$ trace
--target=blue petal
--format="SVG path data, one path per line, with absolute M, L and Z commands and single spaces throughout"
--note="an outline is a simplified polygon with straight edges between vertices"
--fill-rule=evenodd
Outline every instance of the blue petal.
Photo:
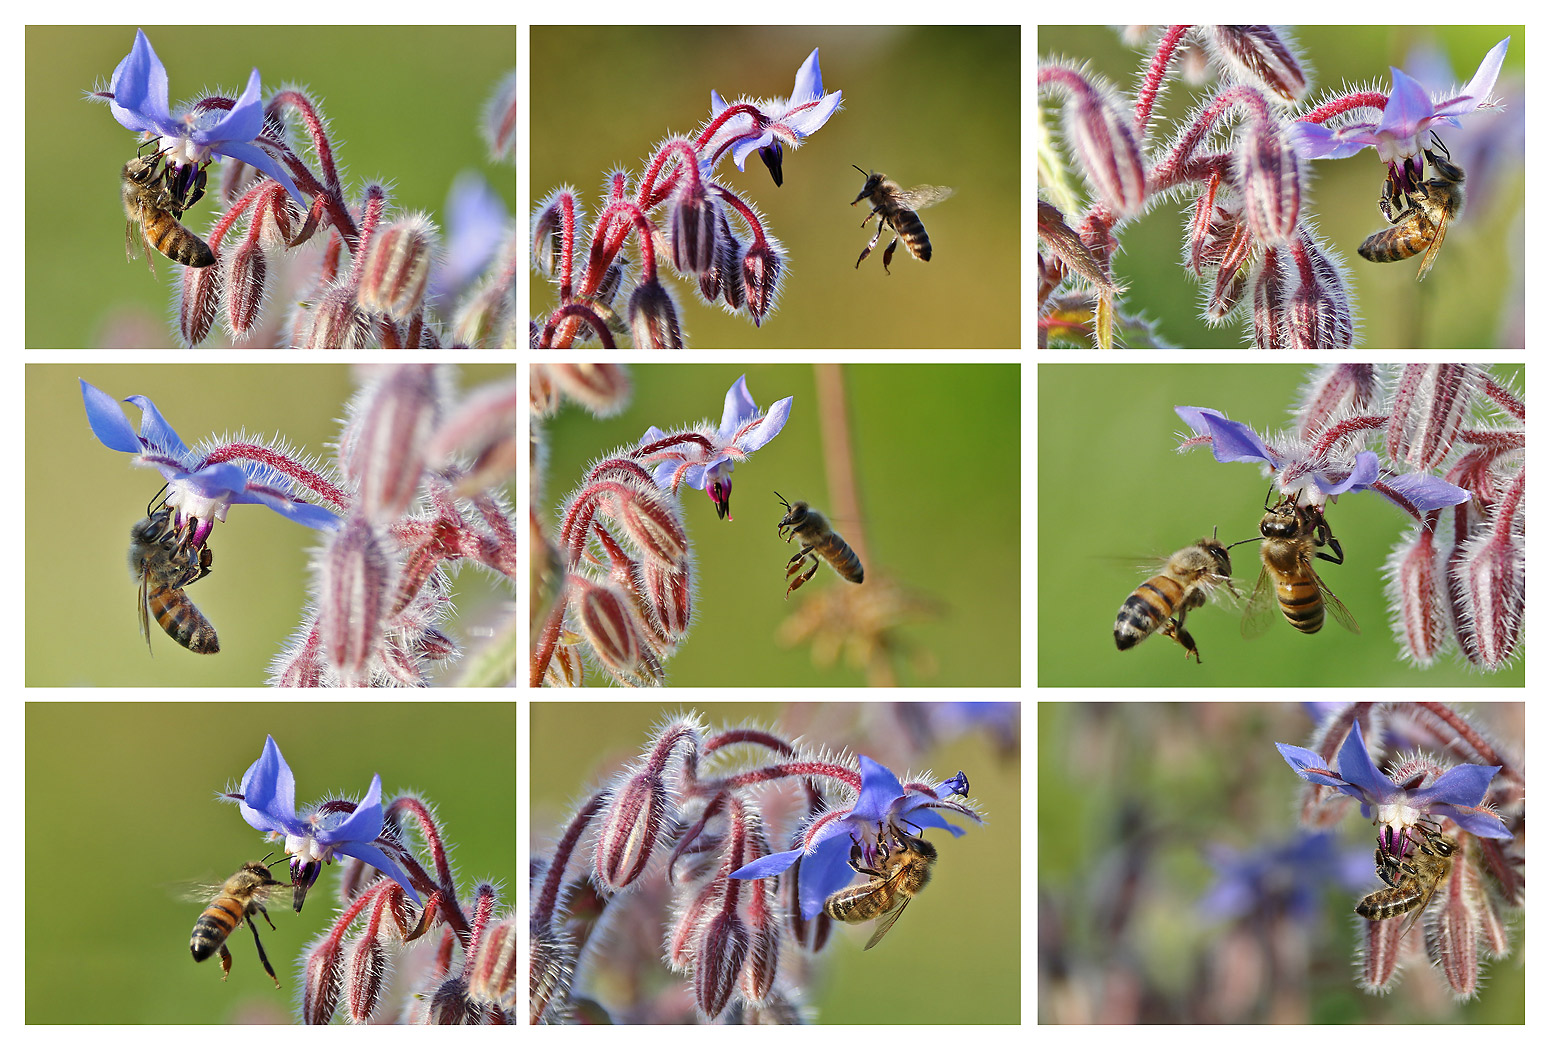
M 837 91 L 826 96 L 814 104 L 789 113 L 782 119 L 782 123 L 802 137 L 810 135 L 822 127 L 840 106 L 842 99 L 842 93 Z
M 142 395 L 133 395 L 123 400 L 140 408 L 142 412 L 140 435 L 143 440 L 153 448 L 170 453 L 180 459 L 187 456 L 188 450 L 176 432 L 162 416 L 152 401 Z
M 717 434 L 723 442 L 732 439 L 743 423 L 753 418 L 758 413 L 757 404 L 752 398 L 747 388 L 745 375 L 734 382 L 725 395 L 723 415 Z
M 225 141 L 219 146 L 218 153 L 236 158 L 269 175 L 282 185 L 295 200 L 305 209 L 307 205 L 299 190 L 281 165 L 267 153 L 249 142 Z
M 761 857 L 744 865 L 730 874 L 730 878 L 745 879 L 757 879 L 777 875 L 785 871 L 806 851 L 799 848 Z
M 775 403 L 763 419 L 737 441 L 738 447 L 745 452 L 752 452 L 762 447 L 779 434 L 788 420 L 792 403 L 795 398 L 788 396 Z
M 372 843 L 357 841 L 335 847 L 336 852 L 362 861 L 378 869 L 394 880 L 417 905 L 422 901 L 412 886 L 408 877 L 383 851 Z
M 816 47 L 805 60 L 797 72 L 790 101 L 793 105 L 819 98 L 823 93 L 823 84 L 818 55 L 820 50 Z
M 89 424 L 94 434 L 101 443 L 113 450 L 137 455 L 143 450 L 140 441 L 117 401 L 81 378 L 80 383 Z
M 383 820 L 380 776 L 375 774 L 366 794 L 354 811 L 340 823 L 317 834 L 319 844 L 330 845 L 348 842 L 369 842 L 377 838 L 381 832 Z
M 239 805 L 243 817 L 253 826 L 261 830 L 300 833 L 302 829 L 295 817 L 295 788 L 294 777 L 273 739 L 269 736 L 260 757 L 244 774 L 241 787 L 244 798 Z

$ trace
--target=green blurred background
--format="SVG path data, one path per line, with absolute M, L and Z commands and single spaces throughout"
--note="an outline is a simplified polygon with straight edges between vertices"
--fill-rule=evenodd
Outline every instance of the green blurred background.
M 1128 652 L 1116 651 L 1111 629 L 1121 603 L 1169 554 L 1216 529 L 1227 543 L 1257 536 L 1268 484 L 1253 464 L 1218 464 L 1204 448 L 1180 456 L 1175 450 L 1186 427 L 1172 409 L 1176 404 L 1215 408 L 1263 433 L 1283 428 L 1310 367 L 1273 365 L 1047 366 L 1038 367 L 1039 441 L 1039 686 L 1130 686 L 1274 685 L 1523 687 L 1524 660 L 1495 675 L 1467 671 L 1448 656 L 1424 671 L 1401 662 L 1390 629 L 1380 570 L 1410 519 L 1372 492 L 1349 495 L 1332 504 L 1331 519 L 1347 556 L 1343 566 L 1320 564 L 1319 574 L 1350 610 L 1363 631 L 1355 636 L 1330 621 L 1320 633 L 1308 637 L 1281 623 L 1251 642 L 1240 634 L 1241 611 L 1221 602 L 1189 613 L 1188 625 L 1200 648 L 1203 664 L 1186 663 L 1182 648 L 1156 635 Z M 1260 571 L 1256 546 L 1234 550 L 1234 576 L 1246 598 Z M 1522 368 L 1504 365 L 1491 371 L 1522 389 Z
M 325 868 L 299 916 L 285 903 L 269 909 L 277 930 L 260 921 L 261 940 L 283 987 L 277 991 L 256 958 L 251 932 L 239 928 L 228 941 L 234 959 L 229 980 L 222 983 L 218 958 L 194 965 L 187 941 L 203 905 L 179 899 L 186 882 L 218 882 L 274 847 L 215 794 L 236 787 L 271 733 L 295 774 L 298 808 L 327 797 L 361 796 L 375 773 L 381 775 L 384 800 L 413 791 L 435 806 L 463 892 L 482 879 L 498 880 L 505 908 L 513 907 L 516 871 L 516 704 L 499 703 L 27 703 L 26 708 L 26 1023 L 288 1023 L 299 992 L 299 956 L 336 913 L 339 867 Z M 437 726 L 454 735 L 438 739 Z
M 1415 74 L 1424 67 L 1415 56 L 1435 48 L 1451 63 L 1456 85 L 1467 83 L 1488 50 L 1507 35 L 1513 37 L 1494 93 L 1509 100 L 1505 108 L 1461 119 L 1461 129 L 1440 128 L 1440 135 L 1459 161 L 1462 139 L 1488 130 L 1500 136 L 1492 150 L 1503 169 L 1488 199 L 1478 178 L 1466 182 L 1466 211 L 1449 231 L 1435 267 L 1424 283 L 1416 281 L 1419 259 L 1382 266 L 1358 257 L 1356 247 L 1385 223 L 1376 205 L 1386 170 L 1370 149 L 1351 159 L 1312 161 L 1313 178 L 1305 184 L 1304 206 L 1312 207 L 1318 232 L 1346 258 L 1360 323 L 1356 345 L 1376 347 L 1523 347 L 1524 241 L 1523 95 L 1526 37 L 1523 26 L 1420 26 L 1342 25 L 1292 27 L 1311 86 L 1300 111 L 1309 109 L 1329 91 L 1359 85 L 1389 90 L 1391 64 Z M 1118 234 L 1124 250 L 1114 263 L 1130 308 L 1158 321 L 1159 335 L 1176 347 L 1229 348 L 1245 346 L 1241 323 L 1211 329 L 1200 320 L 1201 286 L 1181 268 L 1181 225 L 1192 201 L 1165 201 Z M 1143 59 L 1108 26 L 1039 26 L 1037 55 L 1081 61 L 1122 91 L 1133 91 Z M 1156 141 L 1168 142 L 1202 98 L 1201 88 L 1175 81 L 1157 105 Z M 1042 117 L 1053 130 L 1060 130 L 1059 99 L 1040 97 Z
M 240 92 L 253 68 L 260 70 L 266 97 L 281 85 L 305 85 L 328 118 L 347 194 L 358 196 L 366 179 L 388 179 L 394 206 L 430 213 L 444 228 L 446 195 L 455 176 L 467 167 L 478 170 L 513 210 L 516 182 L 510 164 L 491 164 L 478 131 L 479 115 L 498 84 L 515 67 L 515 26 L 225 26 L 144 27 L 167 71 L 172 108 L 207 91 Z M 26 32 L 26 116 L 29 128 L 48 129 L 51 141 L 67 144 L 65 150 L 29 149 L 25 157 L 27 222 L 26 345 L 30 347 L 173 346 L 168 314 L 170 270 L 181 269 L 158 255 L 154 280 L 141 258 L 126 263 L 123 247 L 124 215 L 118 188 L 120 167 L 136 152 L 136 138 L 114 120 L 106 103 L 83 101 L 83 94 L 108 85 L 112 72 L 133 45 L 136 26 L 28 26 Z M 185 218 L 185 224 L 203 235 L 215 215 L 211 201 L 201 201 Z
M 1379 885 L 1372 873 L 1372 827 L 1353 804 L 1331 832 L 1366 890 L 1326 882 L 1305 886 L 1319 897 L 1315 914 L 1271 914 L 1264 896 L 1250 898 L 1258 910 L 1234 921 L 1198 906 L 1217 878 L 1204 850 L 1217 843 L 1254 858 L 1296 837 L 1295 808 L 1304 786 L 1273 747 L 1276 742 L 1307 746 L 1314 727 L 1306 712 L 1291 703 L 1037 704 L 1038 753 L 1039 1021 L 1043 1023 L 1522 1024 L 1526 1010 L 1522 912 L 1509 919 L 1510 958 L 1486 961 L 1480 997 L 1457 1005 L 1436 970 L 1408 957 L 1391 995 L 1366 995 L 1355 983 L 1359 920 L 1352 912 L 1355 899 Z M 1464 717 L 1510 754 L 1522 755 L 1525 709 L 1523 703 L 1478 703 L 1463 708 Z M 1304 874 L 1285 864 L 1266 874 L 1265 891 L 1292 892 L 1287 881 Z
M 604 173 L 619 165 L 638 175 L 652 149 L 670 131 L 692 135 L 709 117 L 710 93 L 714 88 L 726 99 L 788 97 L 799 66 L 817 46 L 825 91 L 843 91 L 843 107 L 796 151 L 786 149 L 781 188 L 754 156 L 741 172 L 726 158 L 717 173 L 755 205 L 788 254 L 780 307 L 761 327 L 700 302 L 697 292 L 676 276 L 670 278 L 689 345 L 708 347 L 781 347 L 1008 348 L 1020 346 L 1020 28 L 986 26 L 630 27 L 532 27 L 531 192 L 535 201 L 564 183 L 580 190 L 589 217 L 595 217 Z M 921 215 L 935 250 L 928 265 L 899 248 L 889 277 L 881 269 L 883 241 L 857 272 L 855 264 L 876 226 L 862 230 L 863 206 L 848 207 L 866 180 L 851 165 L 885 173 L 903 185 L 953 185 L 958 194 Z M 535 315 L 553 306 L 555 289 L 535 274 L 530 285 Z
M 960 838 L 933 831 L 940 855 L 929 886 L 879 946 L 862 953 L 870 928 L 834 931 L 806 995 L 822 1024 L 1017 1024 L 1020 1018 L 1022 785 L 1019 734 L 998 735 L 985 728 L 945 731 L 958 704 L 759 703 L 671 705 L 652 703 L 533 703 L 530 707 L 532 769 L 530 777 L 535 856 L 551 847 L 558 828 L 573 815 L 573 807 L 644 750 L 654 726 L 691 710 L 715 727 L 755 723 L 813 747 L 844 748 L 870 756 L 899 772 L 929 770 L 941 780 L 963 769 L 986 824 L 979 826 L 948 814 L 949 822 L 970 829 Z M 937 991 L 900 992 L 920 980 L 923 969 L 948 974 Z M 678 980 L 661 967 L 639 978 L 651 985 Z M 922 723 L 937 729 L 921 737 Z
M 830 521 L 842 535 L 864 528 L 872 562 L 865 566 L 869 582 L 886 573 L 944 603 L 941 617 L 906 624 L 897 633 L 917 653 L 901 671 L 901 685 L 1014 685 L 1020 684 L 1021 448 L 1020 367 L 992 365 L 846 366 L 852 440 L 863 522 Z M 680 490 L 699 575 L 695 625 L 683 648 L 666 663 L 669 685 L 865 685 L 862 673 L 842 664 L 830 670 L 816 669 L 806 649 L 783 649 L 775 641 L 776 628 L 817 588 L 850 587 L 826 566 L 786 602 L 784 566 L 795 550 L 779 539 L 775 525 L 785 513 L 773 491 L 829 512 L 833 502 L 828 485 L 811 365 L 730 365 L 634 366 L 634 397 L 623 415 L 598 421 L 569 405 L 545 428 L 549 451 L 542 490 L 533 500 L 554 527 L 556 509 L 589 465 L 604 453 L 639 440 L 649 424 L 669 428 L 710 418 L 718 424 L 726 391 L 744 373 L 753 399 L 765 410 L 784 396 L 795 396 L 789 421 L 776 439 L 734 469 L 731 522 L 717 520 L 711 501 L 700 490 Z
M 104 447 L 88 428 L 78 381 L 81 377 L 119 400 L 136 393 L 147 395 L 190 447 L 209 436 L 280 435 L 294 448 L 312 456 L 331 457 L 346 403 L 357 388 L 346 365 L 127 365 L 27 365 L 26 411 L 27 574 L 26 684 L 30 686 L 259 685 L 266 680 L 269 662 L 300 624 L 309 579 L 309 552 L 319 546 L 319 534 L 257 505 L 236 505 L 214 531 L 212 573 L 188 594 L 217 628 L 221 653 L 200 657 L 180 647 L 151 620 L 153 656 L 139 634 L 136 608 L 138 585 L 126 569 L 130 530 L 163 484 L 158 471 L 130 466 L 131 457 Z M 454 576 L 455 613 L 450 632 L 466 649 L 481 639 L 473 633 L 509 615 L 511 591 L 467 567 Z M 514 374 L 512 365 L 469 365 L 459 370 L 459 391 Z M 125 414 L 138 431 L 140 410 L 125 404 Z

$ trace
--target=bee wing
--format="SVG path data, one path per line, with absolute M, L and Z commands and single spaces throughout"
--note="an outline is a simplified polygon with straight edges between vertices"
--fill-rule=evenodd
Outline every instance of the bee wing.
M 955 193 L 955 189 L 951 187 L 928 185 L 920 185 L 913 188 L 899 195 L 898 199 L 903 206 L 913 210 L 920 210 L 946 199 Z
M 1449 222 L 1449 216 L 1445 210 L 1435 227 L 1435 234 L 1423 258 L 1422 264 L 1419 270 L 1417 280 L 1423 280 L 1431 268 L 1435 259 L 1440 251 Z
M 1273 582 L 1267 569 L 1262 567 L 1261 573 L 1246 606 L 1240 632 L 1244 637 L 1250 639 L 1260 637 L 1267 631 L 1277 615 L 1277 602 Z
M 149 627 L 148 580 L 142 566 L 138 598 L 138 619 L 141 632 L 151 652 L 151 637 Z
M 1327 612 L 1342 626 L 1353 633 L 1360 634 L 1360 629 L 1351 613 L 1334 594 L 1321 577 L 1314 574 L 1324 600 Z
M 875 930 L 862 950 L 868 950 L 878 944 L 897 922 L 902 915 L 910 900 L 905 898 L 898 908 L 886 914 L 879 919 Z

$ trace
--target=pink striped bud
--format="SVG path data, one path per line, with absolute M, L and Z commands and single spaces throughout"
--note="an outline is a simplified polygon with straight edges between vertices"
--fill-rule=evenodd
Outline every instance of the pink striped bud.
M 386 973 L 387 959 L 386 953 L 378 937 L 367 936 L 359 938 L 347 954 L 342 979 L 345 991 L 348 1016 L 353 1023 L 362 1024 L 369 1022 L 380 1001 Z
M 322 557 L 318 619 L 320 636 L 330 664 L 345 685 L 369 685 L 371 661 L 378 645 L 391 591 L 392 569 L 373 528 L 363 517 L 351 516 L 334 535 Z
M 224 280 L 224 269 L 218 255 L 216 264 L 206 267 L 183 267 L 181 296 L 179 300 L 178 325 L 180 336 L 187 345 L 195 346 L 209 336 L 218 314 Z
M 365 308 L 399 319 L 408 318 L 423 306 L 427 283 L 437 244 L 437 229 L 426 216 L 417 213 L 387 225 L 371 241 L 362 266 L 359 299 Z
M 680 176 L 686 181 L 678 192 L 671 211 L 670 244 L 674 268 L 687 275 L 697 275 L 713 269 L 716 259 L 716 238 L 718 221 L 718 209 L 710 197 L 703 181 L 687 174 Z
M 666 646 L 675 646 L 683 641 L 689 632 L 693 611 L 693 577 L 691 573 L 648 562 L 641 565 L 640 573 L 640 587 L 647 609 Z
M 744 301 L 756 327 L 760 326 L 776 299 L 783 268 L 777 246 L 766 239 L 758 238 L 749 248 L 741 262 L 741 279 Z
M 1260 241 L 1268 245 L 1281 246 L 1289 243 L 1297 227 L 1301 201 L 1300 162 L 1288 136 L 1284 135 L 1267 119 L 1256 123 L 1247 133 L 1239 136 L 1236 154 L 1236 162 L 1247 221 Z
M 617 516 L 627 535 L 639 547 L 646 558 L 671 571 L 680 572 L 685 568 L 689 542 L 685 525 L 681 519 L 677 499 L 661 489 L 628 488 L 620 498 Z
M 1405 366 L 1395 387 L 1393 412 L 1385 440 L 1385 450 L 1390 458 L 1408 464 L 1421 471 L 1430 470 L 1445 458 L 1453 446 L 1471 403 L 1484 378 L 1479 366 L 1460 364 L 1411 364 Z
M 659 773 L 642 771 L 629 777 L 613 794 L 606 810 L 594 853 L 594 872 L 600 884 L 618 890 L 633 883 L 646 868 L 659 841 L 663 824 L 668 817 L 668 793 Z
M 704 928 L 695 957 L 694 991 L 698 1007 L 708 1017 L 714 1019 L 725 1010 L 738 983 L 738 979 L 749 951 L 750 937 L 748 929 L 734 908 L 727 907 L 711 918 Z
M 580 633 L 587 639 L 604 670 L 623 681 L 662 684 L 663 673 L 660 661 L 650 649 L 630 602 L 624 595 L 612 587 L 594 582 L 578 575 L 567 577 L 568 602 Z
M 1526 587 L 1523 533 L 1515 530 L 1512 518 L 1517 499 L 1501 503 L 1480 533 L 1467 542 L 1454 570 L 1463 583 L 1463 613 L 1471 629 L 1464 651 L 1471 662 L 1494 670 L 1503 666 L 1516 655 L 1520 642 Z
M 342 945 L 331 933 L 307 955 L 303 974 L 300 1010 L 302 1019 L 306 1024 L 325 1025 L 329 1023 L 337 1009 L 339 1001 Z
M 1345 416 L 1375 411 L 1381 397 L 1380 378 L 1376 369 L 1371 364 L 1354 363 L 1323 366 L 1316 370 L 1301 393 L 1301 406 L 1297 415 L 1297 436 L 1304 441 L 1311 440 L 1325 431 L 1329 425 Z
M 1085 78 L 1067 81 L 1071 96 L 1064 112 L 1065 126 L 1074 157 L 1099 197 L 1121 218 L 1138 214 L 1146 201 L 1146 181 L 1145 164 L 1128 118 L 1114 106 Z
M 631 297 L 627 312 L 631 334 L 637 348 L 662 349 L 682 349 L 684 344 L 673 297 L 661 281 L 653 277 L 639 285 Z
M 1444 600 L 1433 533 L 1430 529 L 1418 528 L 1411 532 L 1390 557 L 1386 571 L 1389 605 L 1396 610 L 1395 627 L 1402 648 L 1408 658 L 1424 668 L 1434 662 L 1447 640 L 1448 625 L 1444 613 Z
M 255 238 L 246 238 L 239 243 L 231 258 L 227 292 L 225 298 L 228 325 L 239 338 L 251 331 L 257 322 L 264 295 L 267 275 L 267 257 Z
M 1211 36 L 1218 52 L 1244 80 L 1267 90 L 1289 102 L 1299 101 L 1307 91 L 1307 79 L 1289 43 L 1277 29 L 1267 25 L 1216 25 L 1211 27 Z
M 348 477 L 359 489 L 361 510 L 372 520 L 382 522 L 398 517 L 415 497 L 424 469 L 424 454 L 437 421 L 437 404 L 430 365 L 400 365 L 393 368 L 368 390 L 363 410 L 358 412 L 340 457 Z

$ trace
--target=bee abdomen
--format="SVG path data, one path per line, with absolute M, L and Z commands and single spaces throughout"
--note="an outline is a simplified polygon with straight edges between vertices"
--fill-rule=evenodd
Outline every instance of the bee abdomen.
M 859 557 L 849 545 L 835 537 L 831 537 L 822 547 L 823 554 L 837 573 L 850 582 L 858 584 L 862 583 L 864 578 L 864 569 Z
M 929 262 L 932 255 L 932 246 L 924 225 L 915 213 L 906 213 L 896 218 L 895 227 L 904 243 L 914 257 L 923 262 Z
M 215 953 L 241 921 L 242 913 L 240 908 L 233 910 L 233 902 L 227 898 L 216 901 L 202 913 L 193 930 L 190 945 L 192 956 L 197 961 L 203 961 Z
M 188 266 L 199 268 L 208 267 L 214 263 L 213 251 L 203 241 L 169 218 L 167 222 L 152 232 L 153 243 L 157 250 L 169 258 Z
M 170 637 L 193 652 L 200 654 L 211 654 L 219 651 L 218 637 L 215 630 L 208 620 L 180 590 L 157 591 L 149 596 L 149 608 L 157 622 Z
M 1157 576 L 1145 582 L 1124 601 L 1115 622 L 1114 633 L 1117 646 L 1120 650 L 1126 650 L 1137 644 L 1151 633 L 1161 621 L 1171 615 L 1178 606 L 1184 590 L 1175 580 L 1165 576 Z
M 1299 582 L 1278 589 L 1278 600 L 1284 616 L 1290 624 L 1303 633 L 1317 633 L 1322 627 L 1325 617 L 1324 602 L 1317 586 L 1309 583 Z

